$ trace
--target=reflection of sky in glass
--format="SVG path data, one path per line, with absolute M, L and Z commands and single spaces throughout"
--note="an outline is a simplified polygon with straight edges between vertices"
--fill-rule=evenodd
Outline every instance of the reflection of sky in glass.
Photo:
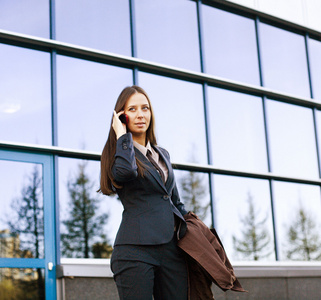
M 266 148 L 263 117 L 262 102 L 261 98 L 222 89 L 210 87 L 208 90 L 208 96 L 209 118 L 212 148 L 213 155 L 212 156 L 213 162 L 216 167 L 222 168 L 242 170 L 257 172 L 267 172 Z
M 311 73 L 312 87 L 313 93 L 313 97 L 319 100 L 321 100 L 321 83 L 320 85 L 321 79 L 321 42 L 309 38 L 308 43 L 309 54 Z
M 317 137 L 318 143 L 319 157 L 321 157 L 321 111 L 317 110 L 316 111 L 315 115 L 316 117 L 316 127 L 318 136 Z
M 59 146 L 70 148 L 84 149 L 88 149 L 101 152 L 107 139 L 111 119 L 116 101 L 119 94 L 124 87 L 128 85 L 132 85 L 132 73 L 130 70 L 63 56 L 58 56 L 57 62 L 58 66 L 57 76 L 58 104 L 58 142 Z
M 175 178 L 180 197 L 181 202 L 183 202 L 187 211 L 194 211 L 209 228 L 212 224 L 211 211 L 210 201 L 209 186 L 209 178 L 207 173 L 202 173 L 194 172 L 192 177 L 190 175 L 191 172 L 178 170 L 174 170 Z M 201 212 L 203 212 L 204 216 L 198 213 L 190 206 L 186 202 L 185 197 L 192 197 L 194 194 L 196 202 L 196 204 L 201 207 Z M 188 186 L 188 189 L 184 194 L 183 187 L 184 184 Z M 191 191 L 192 186 L 196 187 L 194 188 L 193 195 L 186 193 Z M 191 178 L 193 178 L 193 182 L 192 183 Z
M 263 69 L 263 73 L 264 85 L 269 88 L 280 90 L 280 91 L 293 94 L 304 97 L 310 97 L 309 83 L 308 78 L 306 52 L 304 37 L 300 35 L 281 29 L 266 24 L 260 23 L 260 46 Z
M 123 209 L 121 202 L 115 197 L 108 197 L 96 192 L 99 188 L 100 184 L 100 163 L 96 161 L 87 161 L 86 173 L 93 185 L 91 196 L 100 199 L 100 207 L 97 214 L 108 213 L 109 217 L 106 225 L 104 228 L 104 232 L 111 244 L 113 243 L 120 223 Z M 59 199 L 60 221 L 61 230 L 63 233 L 65 229 L 62 221 L 68 218 L 70 196 L 67 187 L 68 180 L 70 179 L 74 180 L 78 175 L 79 170 L 78 165 L 83 162 L 81 160 L 64 158 L 59 158 Z
M 0 29 L 12 31 L 25 34 L 33 35 L 46 38 L 49 38 L 49 0 L 23 0 L 25 1 L 17 0 L 0 0 Z
M 283 175 L 306 178 L 318 177 L 317 159 L 313 120 L 312 109 L 301 107 L 272 100 L 267 100 L 266 105 L 270 150 L 272 172 Z
M 23 220 L 18 218 L 18 212 L 13 210 L 12 205 L 17 199 L 21 199 L 27 195 L 21 191 L 29 186 L 31 178 L 36 166 L 41 177 L 42 177 L 42 169 L 40 164 L 0 160 L 0 201 L 1 205 L 0 212 L 0 231 L 7 229 L 9 229 L 8 222 L 13 222 L 17 220 L 16 224 L 20 226 L 23 224 Z M 33 240 L 28 233 L 20 234 L 20 241 L 31 241 Z M 43 242 L 43 234 L 39 236 L 40 242 L 40 256 L 42 259 L 44 255 Z M 43 194 L 40 199 L 39 197 L 40 205 L 43 208 Z M 21 243 L 21 249 L 25 250 L 25 244 Z M 32 212 L 29 209 L 28 215 Z M 31 251 L 35 249 L 30 248 Z M 41 193 L 43 193 L 41 188 Z
M 273 229 L 271 211 L 269 184 L 267 180 L 262 180 L 220 175 L 214 175 L 214 191 L 215 195 L 214 208 L 214 212 L 215 226 L 229 257 L 234 260 L 240 259 L 235 251 L 234 251 L 232 238 L 233 234 L 237 239 L 242 239 L 242 233 L 243 225 L 240 221 L 240 219 L 248 215 L 248 200 L 249 194 L 251 195 L 253 200 L 255 209 L 257 212 L 257 220 L 261 221 L 268 216 L 265 228 L 268 230 L 270 238 L 270 250 L 273 253 L 267 258 L 263 258 L 269 260 L 274 259 Z
M 202 95 L 202 86 L 198 84 L 186 82 L 179 80 L 164 77 L 140 72 L 139 75 L 139 84 L 145 89 L 151 100 L 154 111 L 156 122 L 156 134 L 158 138 L 158 144 L 168 150 L 171 156 L 171 161 L 180 162 L 207 163 L 204 114 Z
M 259 74 L 256 40 L 255 25 L 254 20 L 223 11 L 203 4 L 202 9 L 204 41 L 205 71 L 208 73 L 223 77 L 248 83 L 260 85 Z
M 177 67 L 190 69 L 196 71 L 200 70 L 199 48 L 197 22 L 196 5 L 195 1 L 177 0 L 141 0 L 135 2 L 136 29 L 137 47 L 137 57 Z
M 93 48 L 126 55 L 131 56 L 130 41 L 130 32 L 129 7 L 128 0 L 99 0 L 81 1 L 80 5 L 78 0 L 56 0 L 56 36 L 57 40 L 76 44 Z
M 281 260 L 286 260 L 286 255 L 287 243 L 288 239 L 287 235 L 288 229 L 297 219 L 298 215 L 298 211 L 302 206 L 318 225 L 315 232 L 320 235 L 321 229 L 321 210 L 320 187 L 311 185 L 280 182 L 273 182 L 275 214 L 276 222 L 276 228 L 278 240 L 279 258 Z
M 0 44 L 0 135 L 0 139 L 18 142 L 43 144 L 47 145 L 51 145 L 51 115 L 50 72 L 50 57 L 49 53 L 32 50 L 8 45 Z

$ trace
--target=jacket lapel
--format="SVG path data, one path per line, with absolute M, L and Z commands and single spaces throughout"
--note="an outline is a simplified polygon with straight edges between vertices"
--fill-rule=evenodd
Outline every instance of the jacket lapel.
M 136 156 L 138 157 L 140 161 L 141 161 L 147 166 L 147 170 L 154 178 L 158 183 L 164 190 L 167 194 L 168 192 L 162 180 L 160 175 L 153 165 L 151 163 L 138 149 L 134 147 Z M 158 152 L 159 154 L 159 151 Z M 169 179 L 169 176 L 168 177 Z
M 170 162 L 165 156 L 159 148 L 154 146 L 153 148 L 156 150 L 160 157 L 165 163 L 168 170 L 168 177 L 165 184 L 167 191 L 171 191 L 173 187 L 174 180 L 174 176 L 172 167 Z

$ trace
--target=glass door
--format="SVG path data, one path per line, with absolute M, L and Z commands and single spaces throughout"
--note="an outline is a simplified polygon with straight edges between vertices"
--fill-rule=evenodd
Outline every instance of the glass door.
M 0 268 L 0 299 L 56 299 L 56 273 L 55 220 L 54 187 L 53 157 L 49 155 L 32 154 L 24 152 L 0 150 Z

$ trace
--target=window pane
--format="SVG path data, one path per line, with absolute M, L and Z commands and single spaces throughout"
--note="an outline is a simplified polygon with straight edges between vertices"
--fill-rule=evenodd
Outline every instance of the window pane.
M 195 172 L 175 170 L 175 180 L 177 184 L 181 202 L 183 202 L 187 211 L 193 211 L 208 227 L 212 227 L 212 217 L 210 200 L 209 187 L 209 175 L 206 173 Z
M 315 137 L 312 110 L 308 108 L 301 107 L 272 100 L 266 101 L 270 150 L 272 172 L 288 176 L 308 178 L 318 177 L 318 167 L 317 158 Z
M 223 77 L 252 84 L 260 85 L 258 61 L 256 39 L 255 24 L 254 20 L 223 11 L 213 7 L 202 5 L 204 44 L 205 68 L 206 72 L 214 75 Z
M 235 260 L 275 260 L 274 247 L 274 241 L 272 220 L 271 207 L 269 184 L 268 180 L 260 180 L 254 179 L 220 175 L 214 175 L 214 184 L 215 200 L 214 204 L 215 226 L 230 259 Z
M 132 71 L 130 70 L 87 61 L 63 56 L 58 56 L 57 61 L 57 69 L 58 109 L 58 145 L 64 147 L 80 149 L 88 149 L 101 152 L 107 139 L 111 119 L 117 98 L 121 90 L 128 85 L 132 85 Z
M 321 79 L 321 42 L 311 39 L 309 39 L 309 56 L 310 60 L 311 76 L 312 81 L 313 97 L 317 99 L 321 100 L 321 87 L 320 83 Z
M 321 210 L 320 187 L 316 186 L 302 184 L 279 182 L 273 182 L 274 200 L 276 226 L 278 245 L 279 259 L 284 260 L 316 260 L 316 257 L 321 255 Z
M 121 220 L 121 216 L 123 209 L 121 203 L 116 196 L 110 197 L 104 196 L 96 192 L 99 188 L 100 163 L 95 161 L 91 161 L 63 158 L 59 158 L 59 196 L 60 218 L 61 242 L 61 253 L 62 257 L 73 258 L 106 258 L 110 256 L 114 240 Z
M 211 87 L 208 90 L 209 121 L 212 147 L 212 157 L 214 165 L 219 168 L 235 169 L 256 172 L 267 172 L 267 162 L 265 136 L 262 103 L 262 99 L 258 97 Z
M 10 161 L 0 160 L 0 184 L 1 196 L 0 233 L 0 257 L 13 258 L 44 258 L 44 225 L 43 202 L 42 164 L 37 164 L 16 162 Z
M 50 69 L 50 57 L 48 53 L 21 48 L 4 44 L 0 44 L 0 88 L 1 92 L 0 107 L 0 139 L 5 140 L 18 142 L 51 145 L 51 102 Z
M 49 0 L 2 0 L 0 3 L 0 29 L 12 31 L 25 34 L 39 36 L 39 37 L 48 38 L 50 37 L 49 4 Z
M 45 274 L 44 269 L 20 268 L 0 268 L 0 283 L 1 291 L 0 293 L 1 299 L 15 299 L 17 300 L 22 299 L 45 300 Z
M 130 28 L 129 7 L 128 0 L 101 0 L 81 1 L 81 5 L 77 0 L 56 0 L 56 38 L 61 41 L 72 43 L 88 47 L 131 56 L 130 35 Z
M 321 111 L 317 110 L 316 111 L 316 115 L 315 113 L 316 119 L 316 127 L 318 136 L 317 137 L 318 143 L 319 157 L 321 157 Z M 321 164 L 320 167 L 321 169 Z
M 207 164 L 205 129 L 204 112 L 203 104 L 202 85 L 183 81 L 140 72 L 139 75 L 139 83 L 145 89 L 151 100 L 156 120 L 156 132 L 158 140 L 158 144 L 168 150 L 171 156 L 171 161 L 186 163 L 186 162 Z
M 197 71 L 200 71 L 199 45 L 197 23 L 196 3 L 194 1 L 178 0 L 139 0 L 134 2 L 135 4 L 136 27 L 137 49 L 137 56 L 141 58 L 177 67 L 185 68 Z
M 306 51 L 304 37 L 300 35 L 278 28 L 266 24 L 260 23 L 260 48 L 261 52 L 264 84 L 266 87 L 282 91 L 286 93 L 295 94 L 300 97 L 310 97 L 310 93 L 308 77 Z

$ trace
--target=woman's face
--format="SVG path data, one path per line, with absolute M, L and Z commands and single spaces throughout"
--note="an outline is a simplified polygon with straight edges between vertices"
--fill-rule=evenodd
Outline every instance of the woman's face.
M 147 99 L 144 94 L 138 93 L 134 93 L 127 101 L 124 111 L 128 116 L 129 121 L 127 126 L 129 131 L 135 136 L 146 136 L 146 132 L 149 127 L 150 123 L 151 115 L 150 107 L 149 103 Z

